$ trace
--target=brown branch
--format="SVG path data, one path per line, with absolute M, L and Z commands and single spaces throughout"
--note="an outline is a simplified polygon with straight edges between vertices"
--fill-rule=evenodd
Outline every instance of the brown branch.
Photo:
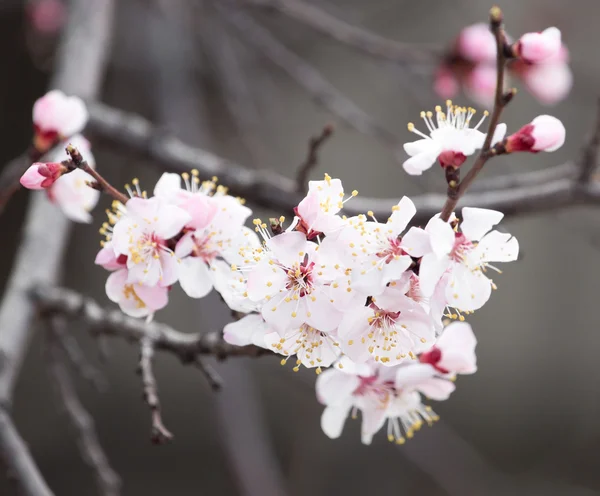
M 144 398 L 151 410 L 152 418 L 152 434 L 151 439 L 156 444 L 161 444 L 169 441 L 173 438 L 173 434 L 165 427 L 162 418 L 160 401 L 158 395 L 156 380 L 154 376 L 152 365 L 152 361 L 154 354 L 154 342 L 150 336 L 145 336 L 140 343 L 140 352 L 139 371 L 142 377 L 144 393 Z
M 442 52 L 439 48 L 428 46 L 422 46 L 400 42 L 387 38 L 361 27 L 352 25 L 340 19 L 313 5 L 297 0 L 242 0 L 242 3 L 268 8 L 290 17 L 306 25 L 324 35 L 375 57 L 399 63 L 419 63 L 433 65 L 441 58 Z
M 196 357 L 194 363 L 194 364 L 201 372 L 204 375 L 212 390 L 216 392 L 221 390 L 223 386 L 223 380 L 215 369 L 209 364 L 206 361 L 203 357 Z
M 494 105 L 486 137 L 482 148 L 474 164 L 465 177 L 458 184 L 448 186 L 448 197 L 441 212 L 440 218 L 446 222 L 455 209 L 459 199 L 463 196 L 469 187 L 481 171 L 487 161 L 492 155 L 490 151 L 494 134 L 503 110 L 506 105 L 510 100 L 509 95 L 504 95 L 504 77 L 506 61 L 505 47 L 506 39 L 502 25 L 503 19 L 503 14 L 499 7 L 493 6 L 490 12 L 490 27 L 496 41 L 497 52 L 496 53 L 496 64 L 497 76 Z
M 305 194 L 308 188 L 307 183 L 309 174 L 318 164 L 318 152 L 321 147 L 333 133 L 334 129 L 333 125 L 329 124 L 324 127 L 319 135 L 311 137 L 309 141 L 308 152 L 306 159 L 300 166 L 298 170 L 296 179 L 297 191 Z
M 220 0 L 213 2 L 223 18 L 236 28 L 247 42 L 251 44 L 282 69 L 310 94 L 314 100 L 336 115 L 350 126 L 360 132 L 373 137 L 393 147 L 398 147 L 400 144 L 395 133 L 391 132 L 376 121 L 325 79 L 319 71 L 307 62 L 284 46 L 267 30 L 242 11 L 229 9 L 220 4 Z
M 580 169 L 578 178 L 579 184 L 588 184 L 598 165 L 598 157 L 600 146 L 600 97 L 597 102 L 597 108 L 596 119 L 592 134 L 588 142 L 583 151 L 579 165 Z
M 296 182 L 271 171 L 254 171 L 202 149 L 190 146 L 173 137 L 163 135 L 142 117 L 97 103 L 89 104 L 91 115 L 90 128 L 98 137 L 103 138 L 128 150 L 134 150 L 170 171 L 185 172 L 195 168 L 205 177 L 217 176 L 224 185 L 228 186 L 232 193 L 244 197 L 255 205 L 276 210 L 280 213 L 291 213 L 301 200 L 303 195 L 297 192 Z M 458 206 L 466 205 L 503 211 L 507 216 L 547 211 L 579 204 L 600 204 L 600 193 L 593 183 L 579 189 L 574 180 L 574 163 L 568 163 L 540 171 L 502 176 L 481 181 L 481 185 L 489 185 L 490 189 L 475 188 L 460 199 Z M 393 205 L 398 202 L 398 198 L 371 198 L 359 196 L 344 204 L 344 212 L 350 216 L 372 210 L 377 217 L 387 218 Z M 417 213 L 413 220 L 414 225 L 425 225 L 431 217 L 439 213 L 447 198 L 441 194 L 423 194 L 412 198 L 417 208 Z
M 78 443 L 82 458 L 92 468 L 95 473 L 100 496 L 116 496 L 120 495 L 121 480 L 117 473 L 112 469 L 106 455 L 99 442 L 93 418 L 85 408 L 79 399 L 71 376 L 64 362 L 64 356 L 59 347 L 60 336 L 65 334 L 63 317 L 55 315 L 48 319 L 51 334 L 50 345 L 50 362 L 49 367 L 54 379 L 68 418 L 78 438 Z

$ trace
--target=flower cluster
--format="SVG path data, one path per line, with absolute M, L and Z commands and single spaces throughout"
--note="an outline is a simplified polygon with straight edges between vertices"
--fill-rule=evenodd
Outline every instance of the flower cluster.
M 464 28 L 454 42 L 451 49 L 438 68 L 435 76 L 434 87 L 437 94 L 443 98 L 454 98 L 461 87 L 472 100 L 483 106 L 490 107 L 493 102 L 496 85 L 496 41 L 487 24 L 479 23 Z M 514 43 L 507 39 L 507 49 L 512 58 L 508 67 L 512 75 L 521 80 L 533 96 L 543 103 L 549 105 L 557 103 L 566 97 L 572 86 L 572 74 L 568 64 L 568 51 L 562 42 L 560 32 L 555 26 L 538 33 L 527 33 Z

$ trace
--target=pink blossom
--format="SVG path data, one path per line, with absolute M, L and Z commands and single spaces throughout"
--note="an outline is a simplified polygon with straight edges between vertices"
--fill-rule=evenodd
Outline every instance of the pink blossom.
M 95 260 L 95 264 L 99 265 L 107 270 L 111 271 L 124 268 L 126 267 L 127 259 L 127 255 L 116 255 L 112 242 L 108 241 L 104 243 L 101 249 L 96 256 Z
M 551 27 L 541 32 L 527 33 L 520 38 L 516 45 L 515 50 L 518 56 L 528 63 L 539 63 L 544 62 L 558 55 L 562 45 L 561 40 L 561 31 L 555 27 Z
M 456 44 L 456 51 L 460 56 L 469 61 L 474 63 L 493 62 L 496 57 L 496 41 L 487 24 L 483 23 L 477 23 L 463 29 L 459 35 Z
M 535 118 L 531 123 L 524 126 L 518 131 L 507 138 L 506 148 L 508 152 L 516 152 L 523 151 L 535 153 L 542 151 L 548 152 L 552 152 L 558 149 L 564 144 L 566 132 L 564 126 L 560 120 L 552 116 L 546 115 L 542 115 Z
M 465 322 L 453 322 L 446 327 L 434 346 L 419 357 L 421 363 L 429 364 L 439 372 L 443 374 L 473 374 L 477 371 L 475 349 L 477 341 L 470 325 Z
M 21 177 L 20 182 L 21 185 L 26 188 L 36 190 L 49 189 L 68 169 L 60 163 L 38 163 L 40 162 L 32 164 Z
M 64 3 L 59 0 L 37 0 L 27 4 L 29 8 L 27 12 L 31 23 L 34 28 L 41 33 L 46 34 L 53 34 L 60 30 L 66 21 L 67 15 L 67 10 Z
M 105 287 L 108 298 L 112 301 L 119 304 L 120 308 L 124 313 L 133 317 L 146 317 L 163 308 L 168 304 L 168 288 L 158 286 L 150 287 L 137 283 L 130 283 L 127 268 L 114 271 L 108 278 Z
M 497 79 L 497 71 L 495 67 L 486 65 L 479 65 L 467 73 L 464 80 L 464 89 L 465 93 L 468 97 L 479 105 L 486 108 L 491 108 L 493 105 L 495 94 Z
M 450 99 L 455 97 L 459 90 L 459 82 L 451 69 L 447 65 L 442 65 L 437 70 L 434 77 L 434 91 L 441 99 Z
M 518 74 L 523 81 L 530 93 L 542 103 L 548 105 L 553 105 L 563 100 L 569 93 L 572 87 L 573 81 L 573 76 L 568 63 L 564 61 L 551 61 L 546 63 L 530 65 L 523 65 Z
M 88 111 L 83 101 L 77 97 L 68 97 L 58 90 L 52 90 L 36 101 L 33 107 L 33 120 L 35 132 L 35 146 L 39 151 L 44 152 L 61 140 L 72 136 L 82 131 L 86 124 L 88 119 Z
M 180 208 L 173 205 L 169 205 L 157 197 L 146 199 L 136 197 L 129 200 L 126 205 L 126 214 L 120 218 L 114 226 L 112 240 L 116 255 L 127 255 L 128 283 L 140 283 L 147 287 L 157 286 L 168 287 L 178 280 L 178 260 L 171 248 L 167 245 L 167 241 L 177 235 L 190 220 L 191 216 Z

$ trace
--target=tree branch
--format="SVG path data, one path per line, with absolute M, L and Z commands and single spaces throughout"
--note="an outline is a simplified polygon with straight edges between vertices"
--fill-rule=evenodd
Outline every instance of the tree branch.
M 399 147 L 399 142 L 397 136 L 388 130 L 361 109 L 323 77 L 318 70 L 283 45 L 267 30 L 257 23 L 249 16 L 239 10 L 229 9 L 220 4 L 220 0 L 214 3 L 221 16 L 237 29 L 246 41 L 250 43 L 283 70 L 310 94 L 314 100 L 336 115 L 350 126 L 360 132 L 373 137 L 393 147 Z
M 598 165 L 598 157 L 600 146 L 600 97 L 597 102 L 597 111 L 595 125 L 588 143 L 584 150 L 579 164 L 580 168 L 578 179 L 580 184 L 585 184 L 589 182 Z
M 428 46 L 422 46 L 400 42 L 387 38 L 361 27 L 352 25 L 332 15 L 313 5 L 296 0 L 243 0 L 243 3 L 272 9 L 303 23 L 321 34 L 371 55 L 383 59 L 399 63 L 419 63 L 433 65 L 441 58 L 442 52 L 439 48 Z
M 30 294 L 39 307 L 41 311 L 50 314 L 60 314 L 70 318 L 80 318 L 89 324 L 94 334 L 106 335 L 140 343 L 145 339 L 152 339 L 153 348 L 170 352 L 179 357 L 184 364 L 193 363 L 197 356 L 211 355 L 221 360 L 229 357 L 240 356 L 246 356 L 255 357 L 273 353 L 268 350 L 254 346 L 239 347 L 227 344 L 222 338 L 222 332 L 196 333 L 182 333 L 165 324 L 154 322 L 147 323 L 142 320 L 129 317 L 116 309 L 105 310 L 92 300 L 72 290 L 43 286 L 39 286 L 31 290 Z
M 289 213 L 302 199 L 302 194 L 297 192 L 296 182 L 271 171 L 254 171 L 204 150 L 190 146 L 173 137 L 163 135 L 148 121 L 134 114 L 131 114 L 94 102 L 90 107 L 91 116 L 90 128 L 98 136 L 129 150 L 134 150 L 171 171 L 186 172 L 196 167 L 205 178 L 215 176 L 235 194 L 243 197 L 256 205 L 273 209 L 281 213 Z M 506 216 L 547 211 L 579 204 L 600 204 L 600 190 L 592 183 L 579 188 L 574 179 L 576 168 L 572 162 L 539 171 L 495 177 L 481 181 L 480 185 L 490 189 L 476 188 L 462 197 L 458 204 L 504 211 Z M 398 202 L 398 198 L 381 199 L 359 196 L 344 204 L 344 212 L 350 216 L 372 210 L 377 217 L 386 219 L 390 214 L 391 207 Z M 418 212 L 412 222 L 416 225 L 425 225 L 430 218 L 439 213 L 446 200 L 446 194 L 425 194 L 413 197 Z
M 311 137 L 309 141 L 308 152 L 306 159 L 301 165 L 298 170 L 296 180 L 297 191 L 306 194 L 308 186 L 308 177 L 310 173 L 318 164 L 318 152 L 321 147 L 333 133 L 334 128 L 330 123 L 324 127 L 319 135 Z
M 51 360 L 49 366 L 66 412 L 70 422 L 77 435 L 79 448 L 84 461 L 95 471 L 100 496 L 118 496 L 120 492 L 121 482 L 120 478 L 110 465 L 106 455 L 99 442 L 95 428 L 94 421 L 77 396 L 76 389 L 68 369 L 64 362 L 64 355 L 59 348 L 59 335 L 65 334 L 64 325 L 64 320 L 62 316 L 53 316 L 48 319 L 51 334 L 50 345 L 50 356 Z

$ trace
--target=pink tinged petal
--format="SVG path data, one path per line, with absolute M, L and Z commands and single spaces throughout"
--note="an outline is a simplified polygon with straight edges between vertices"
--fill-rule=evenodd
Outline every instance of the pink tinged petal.
M 569 93 L 573 84 L 573 75 L 568 64 L 563 62 L 557 62 L 530 66 L 522 75 L 525 84 L 530 92 L 542 103 L 548 105 L 553 105 L 563 100 Z
M 437 365 L 441 368 L 454 373 L 465 374 L 471 374 L 477 371 L 475 349 L 477 341 L 470 325 L 465 322 L 453 322 L 445 328 L 435 346 L 440 349 L 442 353 L 441 358 Z
M 161 264 L 159 260 L 153 259 L 147 264 L 143 262 L 136 264 L 133 262 L 131 258 L 128 258 L 127 266 L 128 270 L 128 278 L 127 282 L 130 284 L 137 283 L 144 284 L 148 286 L 156 286 L 160 280 L 162 272 Z
M 461 56 L 474 63 L 489 62 L 494 61 L 496 57 L 496 43 L 488 25 L 484 23 L 478 23 L 462 29 L 457 41 L 457 50 Z
M 456 386 L 452 381 L 440 378 L 431 378 L 416 385 L 415 389 L 431 399 L 438 401 L 442 401 L 448 399 L 451 393 L 455 390 Z
M 495 67 L 490 65 L 480 65 L 471 70 L 465 79 L 464 84 L 465 94 L 471 99 L 481 106 L 492 109 L 494 100 L 497 77 L 497 71 Z
M 38 170 L 39 170 L 40 163 L 35 163 L 30 166 L 20 178 L 20 184 L 24 187 L 28 189 L 37 190 L 41 190 L 46 188 L 42 185 L 48 178 L 40 174 Z
M 399 366 L 395 370 L 394 380 L 396 389 L 403 390 L 409 390 L 414 388 L 424 381 L 428 380 L 436 375 L 436 371 L 431 365 L 414 362 L 407 363 L 409 364 Z
M 325 435 L 332 439 L 336 439 L 340 436 L 347 417 L 353 404 L 349 402 L 339 406 L 330 406 L 326 407 L 321 416 L 321 427 Z
M 462 209 L 463 220 L 460 225 L 461 230 L 470 241 L 478 241 L 497 224 L 501 221 L 504 216 L 503 213 L 493 210 L 478 208 L 466 207 Z
M 159 280 L 159 285 L 162 287 L 168 287 L 175 283 L 178 279 L 180 271 L 179 264 L 179 260 L 172 252 L 161 250 L 159 258 L 161 273 Z
M 104 247 L 99 251 L 95 259 L 95 264 L 99 265 L 108 270 L 115 270 L 120 268 L 124 268 L 124 264 L 119 263 L 111 243 L 106 243 Z
M 402 313 L 397 321 L 397 330 L 402 333 L 398 339 L 403 344 L 405 352 L 420 353 L 430 348 L 435 342 L 435 328 L 431 319 L 422 309 L 418 312 L 412 312 Z M 405 335 L 403 340 L 402 334 Z M 396 355 L 397 351 L 392 354 Z
M 566 132 L 564 126 L 560 120 L 552 116 L 546 115 L 542 115 L 535 118 L 531 123 L 533 126 L 532 135 L 535 141 L 533 146 L 533 150 L 540 151 L 552 152 L 557 150 L 564 144 Z
M 168 304 L 168 289 L 161 287 L 151 287 L 140 285 L 135 285 L 133 289 L 137 295 L 152 312 L 162 309 Z
M 135 222 L 132 218 L 126 216 L 120 219 L 113 227 L 113 234 L 111 240 L 111 244 L 116 254 L 130 255 L 130 247 L 131 245 L 130 240 L 131 236 L 130 233 L 133 229 Z
M 367 445 L 371 444 L 373 436 L 382 428 L 385 422 L 386 418 L 385 414 L 386 410 L 380 407 L 374 407 L 376 408 L 364 409 L 362 411 L 361 440 L 363 444 Z
M 309 192 L 309 194 L 298 204 L 297 211 L 298 214 L 305 223 L 311 228 L 318 215 L 320 211 L 319 202 L 318 196 L 316 192 Z
M 372 266 L 371 263 L 367 263 L 361 267 L 365 269 L 359 269 L 353 272 L 352 277 L 352 290 L 356 290 L 362 294 L 373 295 L 379 295 L 385 290 L 384 272 L 380 264 L 376 266 Z
M 273 252 L 275 258 L 282 264 L 287 267 L 291 267 L 294 263 L 302 260 L 303 254 L 301 257 L 300 253 L 306 253 L 308 250 L 308 243 L 304 234 L 297 231 L 285 232 L 273 237 L 266 242 L 267 248 Z
M 466 266 L 456 264 L 453 268 L 446 291 L 446 297 L 449 306 L 456 308 L 461 311 L 474 311 L 482 307 L 490 298 L 492 289 L 491 282 L 480 270 L 471 270 Z
M 105 287 L 106 292 L 109 299 L 114 302 L 117 303 L 124 298 L 123 292 L 125 287 L 128 276 L 128 271 L 125 269 L 121 269 L 109 275 L 106 282 Z
M 217 204 L 209 197 L 198 194 L 191 197 L 180 205 L 182 209 L 186 211 L 190 216 L 190 221 L 188 222 L 188 226 L 198 230 L 206 228 L 211 222 L 215 216 L 218 210 Z
M 158 215 L 164 203 L 160 198 L 154 197 L 147 199 L 135 197 L 128 200 L 126 204 L 127 215 L 131 217 L 136 217 L 142 219 L 146 218 L 151 220 Z
M 262 302 L 266 297 L 278 294 L 275 298 L 280 298 L 279 291 L 285 289 L 287 281 L 287 276 L 283 270 L 274 264 L 270 264 L 266 259 L 258 263 L 247 276 L 247 290 L 249 299 L 256 302 Z
M 177 243 L 174 251 L 175 255 L 180 258 L 186 257 L 191 254 L 195 246 L 194 236 L 194 232 L 188 232 L 181 237 L 181 239 Z
M 205 262 L 199 258 L 195 257 L 187 257 L 182 259 L 177 265 L 178 269 L 179 282 L 182 288 L 187 295 L 192 298 L 201 298 L 207 295 L 212 290 L 213 286 L 211 272 Z
M 387 223 L 387 226 L 392 227 L 394 235 L 399 235 L 403 232 L 410 221 L 416 213 L 416 207 L 410 198 L 404 196 L 395 207 Z
M 306 322 L 313 327 L 323 332 L 328 332 L 337 328 L 342 318 L 343 313 L 336 309 L 336 308 L 327 295 L 322 294 L 315 297 L 314 302 L 310 295 L 305 296 L 301 299 L 305 300 L 307 311 Z
M 432 251 L 429 233 L 422 229 L 417 227 L 411 227 L 407 233 L 402 238 L 401 245 L 402 249 L 412 257 L 419 258 Z
M 263 318 L 259 315 L 255 314 L 251 314 L 244 317 L 238 321 L 227 324 L 224 328 L 223 338 L 227 343 L 238 346 L 245 346 L 253 344 L 267 349 L 265 337 L 270 331 Z
M 342 405 L 348 402 L 352 397 L 353 392 L 358 388 L 361 382 L 357 375 L 346 373 L 336 368 L 332 368 L 324 371 L 318 377 L 316 383 L 316 391 L 317 399 L 321 404 L 328 405 Z M 344 367 L 345 371 L 349 367 Z
M 451 70 L 445 66 L 441 66 L 436 72 L 434 78 L 434 90 L 437 95 L 443 99 L 449 99 L 455 97 L 459 90 L 459 83 Z
M 369 345 L 370 347 L 370 341 L 367 337 L 370 331 L 371 327 L 369 320 L 374 315 L 373 310 L 367 307 L 360 307 L 345 313 L 338 328 L 338 334 L 342 351 L 351 359 L 357 363 L 363 363 L 370 358 Z
M 561 49 L 562 44 L 561 39 L 561 31 L 555 27 L 551 27 L 540 33 L 527 33 L 521 37 L 518 43 L 518 47 L 519 55 L 526 61 L 530 63 L 540 63 L 557 56 Z
M 428 223 L 425 230 L 429 233 L 431 246 L 434 253 L 438 258 L 446 257 L 451 251 L 454 245 L 455 239 L 455 234 L 449 223 L 445 222 L 437 217 L 433 217 Z
M 66 103 L 65 109 L 67 113 L 67 118 L 61 123 L 61 127 L 58 130 L 61 135 L 68 137 L 78 133 L 82 131 L 87 123 L 89 116 L 85 103 L 79 97 L 68 97 Z
M 280 333 L 284 333 L 289 329 L 298 328 L 304 323 L 308 322 L 307 308 L 306 303 L 306 297 L 302 297 L 297 300 L 291 299 L 287 301 L 279 294 L 263 305 L 261 311 L 262 316 L 272 329 Z
M 174 173 L 163 173 L 162 175 L 156 184 L 154 190 L 154 196 L 158 196 L 167 199 L 171 198 L 178 193 L 181 189 L 181 175 Z
M 386 286 L 391 282 L 400 278 L 403 274 L 412 264 L 412 260 L 410 256 L 405 256 L 403 255 L 383 265 L 383 281 Z
M 497 231 L 493 231 L 484 236 L 481 240 L 476 249 L 477 253 L 481 259 L 487 262 L 508 262 L 517 260 L 519 252 L 519 244 L 517 239 L 510 234 Z
M 155 221 L 154 228 L 156 235 L 165 240 L 167 240 L 177 235 L 183 228 L 187 224 L 191 221 L 192 217 L 185 210 L 173 205 L 163 205 L 158 215 L 157 213 L 158 220 Z
M 432 295 L 438 282 L 450 265 L 450 260 L 447 258 L 438 259 L 435 254 L 429 254 L 424 256 L 421 260 L 419 273 L 421 293 L 427 297 Z

